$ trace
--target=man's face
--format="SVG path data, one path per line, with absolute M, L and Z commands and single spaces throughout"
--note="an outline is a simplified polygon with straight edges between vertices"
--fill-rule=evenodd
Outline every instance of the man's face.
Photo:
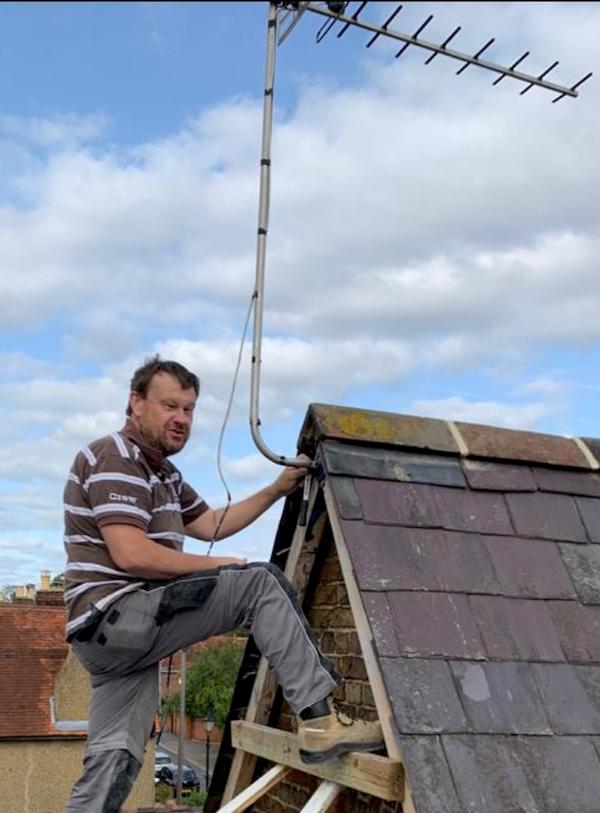
M 130 401 L 132 417 L 145 441 L 166 456 L 175 454 L 183 448 L 190 434 L 197 395 L 193 388 L 183 389 L 176 378 L 164 372 L 153 375 L 145 398 L 135 392 L 131 392 Z

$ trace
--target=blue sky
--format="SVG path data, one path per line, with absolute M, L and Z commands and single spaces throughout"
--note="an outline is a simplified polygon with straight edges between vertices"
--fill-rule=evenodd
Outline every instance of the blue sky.
M 407 3 L 394 25 L 409 34 L 432 12 L 427 38 L 440 42 L 459 24 L 455 47 L 473 53 L 494 35 L 488 58 L 509 64 L 527 49 L 531 55 L 521 68 L 537 74 L 558 58 L 554 81 L 570 84 L 594 70 L 579 98 L 552 105 L 550 95 L 535 89 L 522 98 L 508 79 L 493 89 L 490 75 L 471 68 L 457 78 L 455 64 L 439 58 L 426 68 L 416 48 L 394 61 L 392 44 L 365 49 L 366 35 L 355 31 L 314 44 L 321 19 L 307 14 L 278 52 L 270 230 L 267 261 L 261 411 L 264 438 L 276 453 L 292 454 L 308 403 L 316 401 L 600 438 L 597 404 L 600 321 L 599 230 L 599 3 Z M 216 473 L 215 452 L 254 274 L 267 3 L 1 3 L 0 106 L 0 354 L 4 371 L 0 397 L 0 584 L 38 582 L 40 569 L 63 570 L 61 495 L 65 475 L 79 446 L 121 425 L 131 371 L 153 352 L 176 358 L 197 371 L 203 383 L 195 432 L 186 450 L 174 461 L 212 505 L 225 499 Z M 235 500 L 269 481 L 278 469 L 257 454 L 247 431 L 249 356 L 247 351 L 224 450 L 224 467 Z M 256 558 L 268 557 L 279 513 L 278 505 L 252 528 L 221 546 L 221 551 Z M 383 20 L 395 4 L 373 3 L 366 17 Z

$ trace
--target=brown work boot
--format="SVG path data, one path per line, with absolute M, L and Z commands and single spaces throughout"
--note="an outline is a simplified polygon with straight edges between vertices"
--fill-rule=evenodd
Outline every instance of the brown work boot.
M 348 717 L 334 709 L 332 701 L 328 699 L 302 712 L 298 721 L 298 738 L 300 759 L 305 763 L 310 764 L 320 763 L 340 756 L 345 753 L 355 751 L 372 751 L 380 749 L 384 746 L 384 742 L 381 727 L 378 722 L 368 722 Z M 313 712 L 321 713 L 321 716 L 312 716 Z

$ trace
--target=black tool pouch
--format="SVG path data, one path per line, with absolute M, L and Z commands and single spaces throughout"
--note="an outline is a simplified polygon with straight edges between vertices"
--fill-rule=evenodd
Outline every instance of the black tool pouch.
M 166 586 L 156 613 L 156 624 L 160 626 L 174 617 L 177 613 L 192 609 L 196 609 L 202 605 L 210 595 L 216 585 L 219 571 L 215 570 L 204 571 L 200 574 L 190 574 L 174 580 Z

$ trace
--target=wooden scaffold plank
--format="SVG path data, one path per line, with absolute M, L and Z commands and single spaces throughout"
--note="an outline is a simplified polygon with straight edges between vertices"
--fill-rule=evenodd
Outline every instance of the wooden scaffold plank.
M 291 768 L 279 764 L 271 768 L 262 776 L 221 808 L 217 813 L 241 813 L 249 807 L 272 788 L 280 782 L 291 772 Z
M 238 749 L 303 772 L 389 801 L 402 801 L 404 788 L 404 774 L 402 764 L 376 754 L 355 752 L 318 764 L 304 764 L 299 755 L 296 734 L 244 721 L 233 721 L 231 731 L 232 743 Z
M 300 813 L 326 813 L 329 809 L 334 801 L 344 789 L 341 785 L 325 779 L 319 786 L 307 803 L 301 810 Z

